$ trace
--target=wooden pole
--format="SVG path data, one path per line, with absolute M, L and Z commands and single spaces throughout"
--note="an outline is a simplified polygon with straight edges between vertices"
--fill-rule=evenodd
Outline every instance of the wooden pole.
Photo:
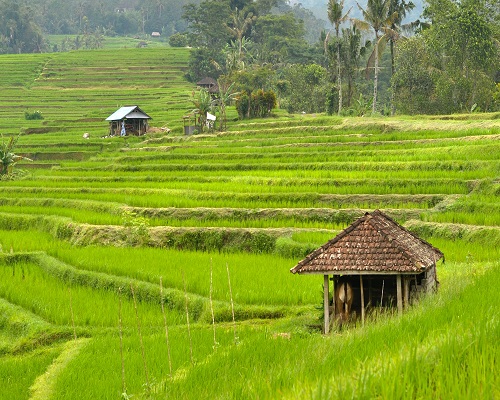
M 332 296 L 332 300 L 333 312 L 329 315 L 335 319 L 336 313 L 336 306 L 337 308 L 336 301 L 335 291 L 336 287 L 335 278 L 333 275 L 331 279 L 332 283 L 332 292 L 331 290 Z
M 409 278 L 405 277 L 403 281 L 404 294 L 403 301 L 404 308 L 407 308 L 409 305 L 409 286 L 410 282 Z
M 329 279 L 328 275 L 324 275 L 324 334 L 328 334 L 329 332 Z
M 364 327 L 365 315 L 365 309 L 364 296 L 363 277 L 364 276 L 360 275 L 360 287 L 361 305 L 361 316 L 362 324 Z
M 397 305 L 399 314 L 402 314 L 403 310 L 402 290 L 401 274 L 398 274 L 397 277 L 396 285 L 397 287 Z

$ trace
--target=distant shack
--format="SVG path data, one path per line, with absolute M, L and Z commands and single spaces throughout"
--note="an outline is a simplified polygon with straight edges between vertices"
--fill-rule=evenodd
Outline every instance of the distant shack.
M 219 92 L 219 86 L 216 80 L 210 77 L 205 77 L 196 83 L 198 87 L 202 88 L 206 90 L 212 95 L 217 95 Z
M 148 132 L 148 120 L 152 118 L 148 115 L 137 106 L 129 106 L 125 107 L 122 107 L 105 119 L 110 122 L 109 131 L 110 136 L 143 135 Z
M 295 274 L 319 274 L 324 276 L 324 321 L 323 332 L 328 334 L 331 320 L 337 320 L 340 324 L 354 314 L 364 321 L 366 309 L 374 307 L 397 307 L 400 313 L 409 305 L 411 300 L 419 294 L 437 289 L 436 261 L 444 257 L 442 252 L 400 225 L 380 211 L 376 211 L 366 214 L 324 245 L 311 253 L 289 271 Z M 332 296 L 333 300 L 331 304 L 329 280 L 333 280 Z

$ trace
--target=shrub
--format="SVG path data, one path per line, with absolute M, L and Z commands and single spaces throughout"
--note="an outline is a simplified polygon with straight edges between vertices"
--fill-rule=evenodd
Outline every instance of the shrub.
M 277 106 L 277 98 L 275 92 L 271 90 L 265 91 L 259 89 L 259 90 L 252 92 L 250 96 L 247 94 L 242 94 L 236 102 L 236 108 L 240 119 L 249 118 L 261 118 L 269 116 L 271 112 Z
M 41 112 L 41 111 L 38 110 L 31 112 L 27 110 L 25 112 L 25 119 L 28 120 L 43 120 L 44 118 Z
M 169 45 L 173 47 L 186 47 L 188 43 L 188 40 L 186 35 L 178 33 L 175 33 L 169 37 Z

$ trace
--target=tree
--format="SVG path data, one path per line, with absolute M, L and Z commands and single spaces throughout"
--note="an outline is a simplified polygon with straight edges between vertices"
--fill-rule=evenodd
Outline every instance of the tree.
M 283 94 L 282 104 L 290 113 L 303 112 L 309 113 L 320 112 L 324 112 L 326 107 L 326 93 L 328 92 L 327 85 L 327 72 L 325 68 L 316 64 L 303 65 L 305 64 L 294 64 L 284 68 L 283 77 L 288 84 L 282 86 L 287 90 Z
M 412 10 L 415 6 L 411 1 L 401 0 L 391 0 L 390 5 L 389 12 L 392 16 L 396 12 L 396 16 L 392 22 L 390 28 L 395 32 L 399 32 L 401 29 L 401 25 L 403 20 L 406 16 L 408 12 Z M 398 37 L 397 35 L 391 35 L 389 40 L 391 57 L 391 76 L 393 76 L 395 72 L 395 44 Z M 391 96 L 391 115 L 395 114 L 394 91 L 392 91 Z
M 231 37 L 231 33 L 224 28 L 224 24 L 229 22 L 231 18 L 231 11 L 228 0 L 206 0 L 198 6 L 194 4 L 189 4 L 184 7 L 184 13 L 183 18 L 189 23 L 189 29 L 190 45 L 198 47 L 205 47 L 215 51 L 221 51 Z
M 241 63 L 243 59 L 243 43 L 245 39 L 245 35 L 250 29 L 253 24 L 257 18 L 252 12 L 246 14 L 237 8 L 231 14 L 232 19 L 231 23 L 225 25 L 228 30 L 233 36 L 236 40 L 238 47 L 237 57 L 238 57 L 237 61 Z
M 361 33 L 354 24 L 352 27 L 343 29 L 342 31 L 341 62 L 342 67 L 341 71 L 347 82 L 347 88 L 346 93 L 347 97 L 346 106 L 350 108 L 352 100 L 355 93 L 355 80 L 358 75 L 360 59 L 365 53 L 369 42 L 362 46 L 361 43 Z
M 20 136 L 12 136 L 6 141 L 2 134 L 2 142 L 0 146 L 0 176 L 4 176 L 10 174 L 14 165 L 18 162 L 22 160 L 26 160 L 31 161 L 29 158 L 15 154 L 14 149 Z
M 32 12 L 30 8 L 20 4 L 16 1 L 9 0 L 9 1 L 0 2 L 0 53 L 23 53 L 42 52 L 45 47 L 45 42 L 40 28 L 33 18 Z
M 484 2 L 476 0 L 464 0 L 459 4 L 452 0 L 429 0 L 424 15 L 430 22 L 429 27 L 413 38 L 402 42 L 395 57 L 396 69 L 391 81 L 396 104 L 404 113 L 436 113 L 469 112 L 473 110 L 495 110 L 495 77 L 500 64 L 498 48 L 495 44 L 495 16 L 487 13 L 491 10 Z
M 217 98 L 213 101 L 213 105 L 219 110 L 219 118 L 220 120 L 219 125 L 220 131 L 224 131 L 227 126 L 227 121 L 226 108 L 239 94 L 239 92 L 233 92 L 234 82 L 229 85 L 229 87 L 224 87 L 226 86 L 221 80 L 218 81 L 219 91 Z
M 196 82 L 205 77 L 210 77 L 217 79 L 221 74 L 220 65 L 224 65 L 225 60 L 222 52 L 217 50 L 203 47 L 192 50 L 191 52 L 188 65 L 188 71 L 186 74 L 187 79 L 192 82 Z
M 376 111 L 379 69 L 379 58 L 385 48 L 385 46 L 390 38 L 396 36 L 396 32 L 391 27 L 397 17 L 397 12 L 390 14 L 390 8 L 391 0 L 368 0 L 366 9 L 362 8 L 357 2 L 357 4 L 363 16 L 364 20 L 355 20 L 356 25 L 361 29 L 366 30 L 373 29 L 375 36 L 374 49 L 368 60 L 367 67 L 367 76 L 372 65 L 374 70 L 374 84 L 372 110 L 373 114 Z
M 392 85 L 394 96 L 393 100 L 395 105 L 399 111 L 405 114 L 421 114 L 432 113 L 437 109 L 435 101 L 435 86 L 432 76 L 432 70 L 429 60 L 429 52 L 423 36 L 416 36 L 404 41 L 398 48 L 398 52 L 395 58 L 397 69 L 392 76 Z
M 469 111 L 476 103 L 484 110 L 490 108 L 493 102 L 494 82 L 495 75 L 498 70 L 499 60 L 498 46 L 495 45 L 492 23 L 485 17 L 487 9 L 483 7 L 484 2 L 477 0 L 470 0 L 462 4 L 458 4 L 451 0 L 429 0 L 429 7 L 425 10 L 425 14 L 431 21 L 431 27 L 423 33 L 429 53 L 430 64 L 433 69 L 433 80 L 436 86 L 436 95 L 440 112 Z
M 268 63 L 277 64 L 281 64 L 285 62 L 289 62 L 293 63 L 311 61 L 307 53 L 308 45 L 304 38 L 304 29 L 301 21 L 297 21 L 291 13 L 283 15 L 267 15 L 259 17 L 255 23 L 252 35 L 252 39 L 254 43 L 255 55 L 256 59 L 262 64 Z
M 213 106 L 212 98 L 209 92 L 206 89 L 202 88 L 197 92 L 192 91 L 192 96 L 191 100 L 195 107 L 193 113 L 198 115 L 198 125 L 201 131 L 205 129 L 207 118 L 207 113 L 211 111 Z
M 344 14 L 343 7 L 344 9 L 344 0 L 339 1 L 335 0 L 329 0 L 328 5 L 328 18 L 335 28 L 335 32 L 337 41 L 337 49 L 336 53 L 337 57 L 337 76 L 338 98 L 338 114 L 340 115 L 342 110 L 342 106 L 343 100 L 342 95 L 341 62 L 341 43 L 339 39 L 339 35 L 340 25 L 347 20 L 350 10 L 349 10 Z M 326 43 L 328 40 L 328 36 L 327 34 Z

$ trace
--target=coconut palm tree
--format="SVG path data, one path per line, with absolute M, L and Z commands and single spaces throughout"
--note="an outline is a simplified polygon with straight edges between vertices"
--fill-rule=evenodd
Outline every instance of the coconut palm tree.
M 236 8 L 231 15 L 232 19 L 232 24 L 225 24 L 228 31 L 235 37 L 237 45 L 238 45 L 237 49 L 238 61 L 242 63 L 243 57 L 243 53 L 245 42 L 245 34 L 250 28 L 257 18 L 252 12 L 245 14 Z
M 370 68 L 374 68 L 374 85 L 372 111 L 374 114 L 376 110 L 378 83 L 379 63 L 379 59 L 388 41 L 392 38 L 397 38 L 397 32 L 391 28 L 398 15 L 396 11 L 391 14 L 390 10 L 391 0 L 368 0 L 366 9 L 362 8 L 357 2 L 357 4 L 363 16 L 364 20 L 354 20 L 355 24 L 361 29 L 367 31 L 371 29 L 374 31 L 375 35 L 374 49 L 368 60 L 366 72 L 368 76 Z
M 343 11 L 344 5 L 344 0 L 339 1 L 335 0 L 329 0 L 328 5 L 328 17 L 331 23 L 334 25 L 337 42 L 337 84 L 339 93 L 339 97 L 338 114 L 341 114 L 343 102 L 342 93 L 341 65 L 340 60 L 340 56 L 341 44 L 339 40 L 339 35 L 340 25 L 347 20 L 351 9 L 349 9 L 344 15 Z M 326 38 L 325 44 L 328 42 L 329 36 L 329 32 Z

